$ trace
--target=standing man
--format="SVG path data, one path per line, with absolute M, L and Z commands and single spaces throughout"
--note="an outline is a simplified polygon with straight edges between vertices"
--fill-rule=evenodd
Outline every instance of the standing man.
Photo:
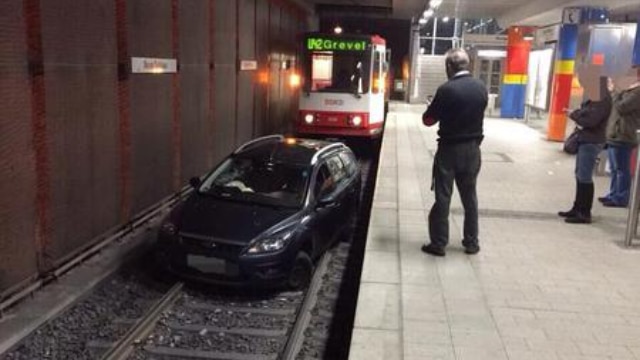
M 439 122 L 438 146 L 433 165 L 433 182 L 432 186 L 435 190 L 435 202 L 429 214 L 429 228 L 430 244 L 422 246 L 422 251 L 435 256 L 444 256 L 449 239 L 449 209 L 454 179 L 465 211 L 464 220 L 464 238 L 462 242 L 466 254 L 477 254 L 480 249 L 478 242 L 478 208 L 476 190 L 476 181 L 481 165 L 480 145 L 483 139 L 483 120 L 488 98 L 486 87 L 482 82 L 472 77 L 469 71 L 469 56 L 463 49 L 450 49 L 445 56 L 446 70 L 449 81 L 439 87 L 434 98 L 423 115 L 423 125 L 431 126 Z

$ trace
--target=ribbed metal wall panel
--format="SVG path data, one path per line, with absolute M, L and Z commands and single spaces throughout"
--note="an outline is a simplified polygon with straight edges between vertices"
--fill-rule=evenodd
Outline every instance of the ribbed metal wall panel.
M 23 13 L 23 2 L 19 0 L 0 1 L 0 159 L 0 242 L 0 293 L 37 273 L 36 249 L 34 239 L 36 225 L 35 210 L 35 188 L 36 178 L 32 142 L 29 82 L 26 63 L 26 44 Z
M 269 78 L 270 85 L 269 90 L 269 122 L 268 126 L 269 132 L 280 132 L 282 121 L 282 99 L 280 71 L 282 55 L 284 48 L 281 35 L 281 13 L 282 9 L 279 5 L 272 3 L 270 9 L 270 25 L 269 32 L 270 40 L 269 42 L 270 46 L 269 65 L 270 69 Z
M 180 86 L 180 116 L 182 128 L 182 149 L 181 153 L 182 159 L 182 183 L 186 184 L 190 177 L 199 176 L 208 170 L 213 157 L 214 150 L 211 143 L 213 129 L 208 119 L 209 103 L 208 97 L 209 55 L 208 51 L 209 33 L 209 4 L 205 1 L 180 1 L 179 20 L 180 38 L 179 42 Z
M 172 74 L 131 74 L 132 164 L 133 214 L 150 206 L 172 192 Z M 128 2 L 130 51 L 132 57 L 172 58 L 171 9 L 171 0 L 133 0 Z
M 259 66 L 258 80 L 255 89 L 255 108 L 254 113 L 255 117 L 254 122 L 255 125 L 254 132 L 256 136 L 267 134 L 268 128 L 268 121 L 269 117 L 268 106 L 268 88 L 269 84 L 268 80 L 269 70 L 268 62 L 269 58 L 269 1 L 258 1 L 256 5 L 256 56 Z
M 112 0 L 95 0 L 90 3 L 71 0 L 61 0 L 54 2 L 42 2 L 42 38 L 45 80 L 46 104 L 46 116 L 51 164 L 51 187 L 52 237 L 50 253 L 55 264 L 82 247 L 92 239 L 118 223 L 118 183 L 117 132 L 116 115 L 115 14 Z
M 294 39 L 301 23 L 282 1 L 260 0 L 60 0 L 4 0 L 0 4 L 0 155 L 0 248 L 0 293 L 46 271 L 90 244 L 110 229 L 122 224 L 174 191 L 191 176 L 202 174 L 241 143 L 254 136 L 281 131 L 289 122 L 294 92 L 284 88 L 287 74 L 281 67 L 281 60 L 292 59 L 298 46 Z M 130 57 L 178 58 L 178 74 L 130 74 Z M 259 70 L 239 73 L 238 60 L 258 60 Z
M 238 77 L 237 122 L 236 143 L 240 144 L 250 140 L 253 136 L 254 85 L 254 79 L 256 75 L 256 70 L 239 71 Z M 238 42 L 238 56 L 239 60 L 256 60 L 255 50 L 256 30 L 255 14 L 256 10 L 255 0 L 238 0 L 238 6 L 238 36 L 242 40 Z
M 235 139 L 236 135 L 236 76 L 237 72 L 236 41 L 236 1 L 216 1 L 214 14 L 215 36 L 214 57 L 215 61 L 214 68 L 214 77 L 215 81 L 214 88 L 215 127 L 214 131 L 216 160 L 226 155 L 236 147 Z

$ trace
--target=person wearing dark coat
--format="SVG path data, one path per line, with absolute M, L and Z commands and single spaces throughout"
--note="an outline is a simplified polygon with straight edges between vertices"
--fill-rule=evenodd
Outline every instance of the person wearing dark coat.
M 580 108 L 570 112 L 569 116 L 580 130 L 578 137 L 578 152 L 576 156 L 575 176 L 576 180 L 576 192 L 572 208 L 567 211 L 560 211 L 558 215 L 565 218 L 565 222 L 576 224 L 586 224 L 591 223 L 591 212 L 594 195 L 593 173 L 598 155 L 605 145 L 605 132 L 612 105 L 611 97 L 607 88 L 608 78 L 600 77 L 598 83 L 595 84 L 587 79 L 580 79 L 588 100 L 582 103 Z
M 640 128 L 640 81 L 621 91 L 617 91 L 611 82 L 610 90 L 612 97 L 612 108 L 606 131 L 606 140 L 609 162 L 611 169 L 611 180 L 608 194 L 597 199 L 607 207 L 627 207 L 630 198 L 631 176 L 631 155 L 633 148 L 637 146 L 636 130 Z
M 423 115 L 423 124 L 430 127 L 439 122 L 438 143 L 433 166 L 433 188 L 435 192 L 435 202 L 429 214 L 429 231 L 430 243 L 422 246 L 421 251 L 436 256 L 444 256 L 449 239 L 449 224 L 448 220 L 451 197 L 455 181 L 464 209 L 463 245 L 467 254 L 477 254 L 480 250 L 478 236 L 478 203 L 476 191 L 476 182 L 481 166 L 481 156 L 480 145 L 483 139 L 483 119 L 488 100 L 487 87 L 479 80 L 474 78 L 469 71 L 469 57 L 463 49 L 451 49 L 445 56 L 446 71 L 449 80 L 438 88 L 432 101 Z

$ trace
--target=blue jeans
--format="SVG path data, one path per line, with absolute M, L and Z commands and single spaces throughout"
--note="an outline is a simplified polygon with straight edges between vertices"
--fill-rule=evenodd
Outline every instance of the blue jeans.
M 630 193 L 631 179 L 630 160 L 633 147 L 629 145 L 610 145 L 608 147 L 608 157 L 611 169 L 611 180 L 609 193 L 606 197 L 612 202 L 619 205 L 627 205 L 629 200 Z
M 593 174 L 597 157 L 603 146 L 602 144 L 586 143 L 579 143 L 576 161 L 575 175 L 579 183 L 593 183 Z

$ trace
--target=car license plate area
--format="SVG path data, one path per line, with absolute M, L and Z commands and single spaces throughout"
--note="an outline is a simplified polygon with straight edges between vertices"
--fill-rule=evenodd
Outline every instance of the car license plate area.
M 204 273 L 221 274 L 226 274 L 228 265 L 226 261 L 223 259 L 216 258 L 199 255 L 187 254 L 187 266 L 191 267 Z

